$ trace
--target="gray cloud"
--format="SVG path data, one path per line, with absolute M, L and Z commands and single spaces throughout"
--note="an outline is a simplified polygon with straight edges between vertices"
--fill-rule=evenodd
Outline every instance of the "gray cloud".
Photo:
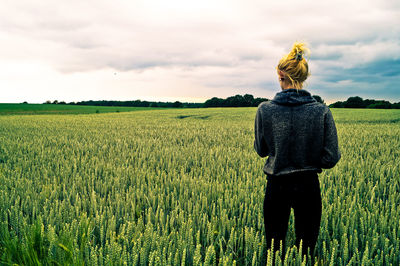
M 0 39 L 2 43 L 0 69 L 6 69 L 8 64 L 26 63 L 42 65 L 54 70 L 68 82 L 75 75 L 86 76 L 86 86 L 104 86 L 109 82 L 96 83 L 90 79 L 106 79 L 105 71 L 127 73 L 126 77 L 119 85 L 119 95 L 132 95 L 128 88 L 146 87 L 144 92 L 134 90 L 138 97 L 151 92 L 149 96 L 206 98 L 214 96 L 224 97 L 236 93 L 251 93 L 272 97 L 277 90 L 275 67 L 281 56 L 288 52 L 294 40 L 306 40 L 311 47 L 310 64 L 312 75 L 308 82 L 309 88 L 327 98 L 345 98 L 351 94 L 384 96 L 390 99 L 398 99 L 398 94 L 393 88 L 399 83 L 400 29 L 395 26 L 400 16 L 400 6 L 397 1 L 388 0 L 362 3 L 354 0 L 322 1 L 318 2 L 307 0 L 300 5 L 298 1 L 204 1 L 197 3 L 189 1 L 111 1 L 100 0 L 96 1 L 70 1 L 64 2 L 44 1 L 33 3 L 29 1 L 5 1 L 0 12 Z M 38 85 L 49 84 L 47 89 L 37 89 L 43 94 L 57 86 L 46 80 L 48 73 L 37 73 Z M 22 87 L 18 80 L 11 80 L 15 75 L 11 73 L 0 85 Z M 105 87 L 100 90 L 105 98 L 111 98 Z M 153 78 L 146 78 L 149 73 L 154 74 Z M 10 94 L 9 99 L 19 98 Z

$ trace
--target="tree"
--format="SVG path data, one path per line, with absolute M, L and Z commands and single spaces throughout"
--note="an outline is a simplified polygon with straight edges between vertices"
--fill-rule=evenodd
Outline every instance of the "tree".
M 255 107 L 256 107 L 260 104 L 265 101 L 269 101 L 267 100 L 269 99 L 263 98 L 258 97 L 254 99 L 252 106 Z
M 228 97 L 225 101 L 225 106 L 230 107 L 242 107 L 247 106 L 246 103 L 246 101 L 244 97 L 240 95 L 236 95 L 234 96 Z
M 375 104 L 378 102 L 375 100 L 371 99 L 367 99 L 363 101 L 364 106 L 366 106 L 368 108 L 369 105 Z
M 368 105 L 367 108 L 382 109 L 391 109 L 392 107 L 391 103 L 387 101 L 378 101 L 378 102 Z
M 253 95 L 247 94 L 246 93 L 243 97 L 245 101 L 246 106 L 252 106 L 254 99 Z
M 316 95 L 312 95 L 312 96 L 316 101 L 321 103 L 324 104 L 324 101 L 320 96 Z
M 177 101 L 175 101 L 172 105 L 172 107 L 177 108 L 179 108 L 183 106 L 183 104 L 181 102 Z
M 340 101 L 334 103 L 330 105 L 329 106 L 329 107 L 334 108 L 344 108 L 344 102 Z
M 205 104 L 204 102 L 204 107 L 219 107 L 223 106 L 223 102 L 224 100 L 220 98 L 214 97 L 212 98 L 208 100 L 206 100 Z
M 347 108 L 365 108 L 365 106 L 362 98 L 358 96 L 353 96 L 355 97 L 349 97 L 345 103 L 344 101 L 344 107 Z
M 396 103 L 393 103 L 392 105 L 392 109 L 400 109 L 400 102 Z

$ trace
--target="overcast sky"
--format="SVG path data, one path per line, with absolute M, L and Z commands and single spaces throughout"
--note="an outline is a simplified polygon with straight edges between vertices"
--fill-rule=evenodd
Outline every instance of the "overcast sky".
M 275 68 L 280 58 L 289 51 L 295 40 L 307 41 L 311 50 L 309 61 L 311 75 L 305 87 L 313 94 L 319 95 L 328 103 L 357 95 L 365 98 L 384 99 L 394 102 L 400 101 L 400 0 L 357 1 L 353 0 L 315 1 L 284 0 L 272 1 L 233 0 L 227 1 L 209 0 L 142 0 L 94 0 L 90 1 L 78 0 L 59 1 L 49 0 L 32 1 L 14 0 L 0 0 L 0 102 L 22 102 L 41 103 L 47 100 L 72 101 L 91 100 L 142 100 L 200 102 L 215 96 L 224 98 L 232 95 L 249 93 L 257 97 L 271 98 L 280 90 Z

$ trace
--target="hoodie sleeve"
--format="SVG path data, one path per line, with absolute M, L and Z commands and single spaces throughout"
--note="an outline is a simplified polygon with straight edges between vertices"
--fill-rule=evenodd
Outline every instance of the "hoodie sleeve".
M 268 151 L 266 143 L 264 137 L 263 123 L 262 119 L 263 119 L 261 110 L 261 106 L 259 106 L 257 110 L 255 121 L 255 135 L 254 148 L 260 157 L 265 157 L 268 155 Z
M 324 145 L 322 153 L 321 164 L 321 168 L 330 168 L 334 167 L 341 157 L 341 155 L 338 144 L 338 139 L 337 132 L 334 120 L 331 112 L 328 107 L 328 111 L 325 115 L 324 124 Z

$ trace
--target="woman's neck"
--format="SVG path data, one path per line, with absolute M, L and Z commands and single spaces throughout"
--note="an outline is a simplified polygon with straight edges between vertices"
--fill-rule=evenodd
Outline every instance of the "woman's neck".
M 302 86 L 301 86 L 297 88 L 292 84 L 290 83 L 283 83 L 281 87 L 283 89 L 281 90 L 294 89 L 302 89 Z

